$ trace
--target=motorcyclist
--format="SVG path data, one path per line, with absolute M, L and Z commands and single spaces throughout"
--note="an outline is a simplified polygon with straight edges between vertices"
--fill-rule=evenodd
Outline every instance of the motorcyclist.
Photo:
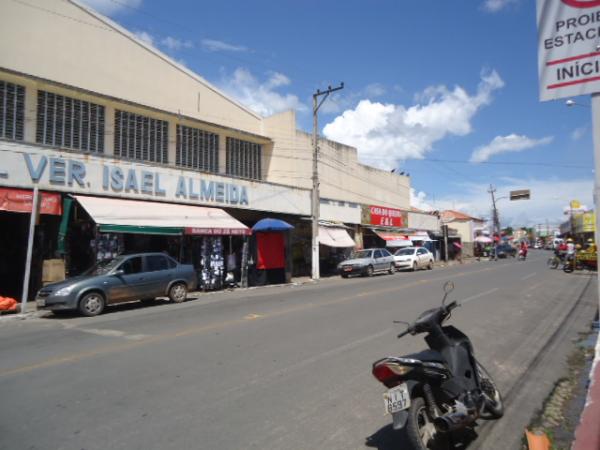
M 520 248 L 519 252 L 523 259 L 526 259 L 528 250 L 527 244 L 525 241 L 521 241 Z
M 567 246 L 566 255 L 566 260 L 569 261 L 573 261 L 575 257 L 576 249 L 575 245 L 572 238 L 568 238 L 567 241 L 566 248 Z

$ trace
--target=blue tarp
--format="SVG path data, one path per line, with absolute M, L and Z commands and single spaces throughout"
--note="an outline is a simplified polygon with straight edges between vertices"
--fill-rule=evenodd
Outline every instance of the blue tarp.
M 252 228 L 254 232 L 279 231 L 286 231 L 294 228 L 293 226 L 286 222 L 282 220 L 270 218 L 259 220 Z

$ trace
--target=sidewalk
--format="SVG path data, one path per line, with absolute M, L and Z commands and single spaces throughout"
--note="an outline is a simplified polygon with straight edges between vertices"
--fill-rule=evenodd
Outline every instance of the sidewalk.
M 575 433 L 575 440 L 572 447 L 573 450 L 589 450 L 600 449 L 600 334 L 595 349 L 595 356 L 589 378 L 589 387 L 585 406 Z

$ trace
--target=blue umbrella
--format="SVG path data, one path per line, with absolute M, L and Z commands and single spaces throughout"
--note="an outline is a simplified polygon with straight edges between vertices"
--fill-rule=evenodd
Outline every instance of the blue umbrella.
M 286 222 L 282 220 L 270 218 L 259 220 L 252 228 L 254 232 L 279 231 L 286 231 L 294 228 L 293 226 Z

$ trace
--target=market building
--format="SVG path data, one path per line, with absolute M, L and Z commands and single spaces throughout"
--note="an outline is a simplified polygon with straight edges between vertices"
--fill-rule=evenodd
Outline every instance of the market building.
M 240 276 L 244 246 L 248 247 L 248 262 L 256 272 L 279 270 L 283 279 L 310 274 L 312 135 L 297 129 L 294 110 L 264 118 L 245 107 L 196 74 L 104 16 L 73 0 L 32 0 L 27 3 L 7 1 L 0 18 L 0 228 L 3 252 L 0 258 L 1 295 L 20 296 L 33 191 L 37 187 L 40 193 L 40 213 L 34 237 L 31 292 L 40 286 L 47 261 L 63 261 L 66 275 L 76 275 L 97 261 L 130 251 L 165 251 L 183 261 L 193 262 L 208 286 L 231 268 Z M 320 138 L 320 237 L 323 266 L 331 267 L 352 248 L 364 246 L 374 230 L 381 229 L 394 233 L 420 232 L 410 227 L 409 177 L 360 164 L 356 148 Z M 265 217 L 283 221 L 294 227 L 283 235 L 263 230 L 260 239 L 252 228 Z M 275 247 L 279 250 L 263 255 L 262 250 Z

